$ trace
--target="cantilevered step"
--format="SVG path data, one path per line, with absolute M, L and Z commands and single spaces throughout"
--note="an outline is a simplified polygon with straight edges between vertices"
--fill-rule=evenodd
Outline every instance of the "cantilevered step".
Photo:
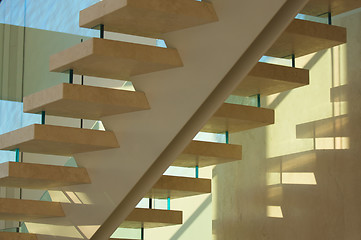
M 286 58 L 291 58 L 292 53 L 297 57 L 298 57 L 313 53 L 336 46 L 341 44 L 346 43 L 346 29 L 341 27 L 331 25 L 308 21 L 303 20 L 295 19 L 280 37 L 274 44 L 265 54 L 265 55 L 273 57 Z
M 0 232 L 0 240 L 38 240 L 37 236 L 35 234 L 25 233 L 7 232 Z
M 91 183 L 90 179 L 86 170 L 87 169 L 82 168 L 68 167 L 38 164 L 27 163 L 11 162 L 8 162 L 0 164 L 0 186 L 5 187 L 11 187 L 33 189 L 49 189 L 53 188 L 66 186 L 83 184 L 87 184 Z
M 133 211 L 120 226 L 122 228 L 142 228 L 140 227 L 149 228 L 153 228 L 166 226 L 182 224 L 182 219 L 183 219 L 181 211 L 166 210 L 150 209 L 137 208 L 133 210 Z
M 169 198 L 173 199 L 199 195 L 204 194 L 211 193 L 211 180 L 209 179 L 191 178 L 187 177 L 169 176 L 163 175 L 157 183 L 153 187 L 151 190 L 145 197 L 156 199 L 164 199 Z
M 65 217 L 64 213 L 60 203 L 54 202 L 39 201 L 29 200 L 11 199 L 5 198 L 0 198 L 0 220 L 23 221 L 29 221 L 42 218 Z
M 154 72 L 184 66 L 176 49 L 151 46 L 139 44 L 118 41 L 95 38 L 93 38 L 54 55 L 50 57 L 50 71 L 57 72 L 65 72 L 71 69 L 77 74 L 98 77 L 124 80 L 131 76 Z
M 327 17 L 326 13 L 330 12 L 332 16 L 333 16 L 346 12 L 356 9 L 361 7 L 361 1 L 357 0 L 310 0 L 303 10 L 300 12 L 303 14 L 315 16 L 320 16 Z
M 206 124 L 206 125 L 200 130 L 204 132 L 223 133 L 227 131 L 230 132 L 236 132 L 256 128 L 268 125 L 274 124 L 274 110 L 268 109 L 249 106 L 232 104 L 224 103 L 222 106 L 215 114 Z
M 93 28 L 103 24 L 106 31 L 116 32 L 144 36 L 157 37 L 162 34 L 165 33 L 217 21 L 218 19 L 214 9 L 212 3 L 205 1 L 200 2 L 192 0 L 172 0 L 171 4 L 166 0 L 107 0 L 98 3 L 80 12 L 80 27 Z
M 78 153 L 90 152 L 94 151 L 110 149 L 119 147 L 117 140 L 113 132 L 107 131 L 103 131 L 66 127 L 59 126 L 34 124 L 2 135 L 0 137 L 0 150 L 11 150 L 18 149 L 22 152 L 69 156 Z
M 295 68 L 272 64 L 258 62 L 256 65 L 244 80 L 240 84 L 237 88 L 231 95 L 246 96 L 250 96 L 258 94 L 264 96 L 282 92 L 286 91 L 303 86 L 308 85 L 309 83 L 309 70 L 303 69 Z
M 234 161 L 238 161 L 242 159 L 242 146 L 238 145 L 220 143 L 216 143 L 199 141 L 192 141 L 178 158 L 173 162 L 172 166 L 187 167 L 203 167 L 221 164 Z
M 98 87 L 97 87 L 64 83 L 28 96 L 24 98 L 24 112 L 29 113 L 38 113 L 44 110 L 48 116 L 49 115 L 98 120 L 105 116 L 150 109 L 149 105 L 145 95 L 143 92 L 136 92 Z

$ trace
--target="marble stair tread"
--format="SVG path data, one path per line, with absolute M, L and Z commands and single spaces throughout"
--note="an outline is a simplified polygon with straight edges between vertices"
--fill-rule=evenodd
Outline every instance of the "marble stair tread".
M 211 180 L 209 179 L 195 178 L 185 177 L 171 176 L 163 175 L 159 180 L 153 187 L 149 193 L 145 196 L 146 198 L 161 199 L 165 199 L 169 198 L 174 199 L 211 193 Z
M 16 199 L 4 198 L 0 198 L 0 220 L 21 221 L 29 221 L 44 218 L 50 218 L 63 217 L 65 216 L 62 207 L 60 203 L 55 202 L 51 202 L 30 200 Z
M 185 167 L 204 167 L 226 163 L 231 162 L 238 161 L 242 159 L 242 146 L 240 145 L 229 144 L 221 143 L 217 143 L 201 141 L 192 141 L 186 148 L 183 152 L 172 164 L 172 166 Z
M 207 1 L 181 0 L 172 0 L 171 4 L 166 0 L 106 0 L 95 4 L 81 11 L 79 25 L 86 28 L 93 28 L 103 24 L 106 31 L 151 37 L 159 37 L 161 34 L 205 24 L 217 21 L 218 19 L 214 9 L 212 3 Z
M 274 124 L 274 110 L 250 106 L 241 105 L 235 104 L 224 103 L 221 107 L 205 125 L 201 130 L 201 132 L 222 133 L 227 132 L 232 133 L 252 129 L 265 126 Z
M 85 168 L 81 168 L 58 166 L 53 165 L 37 164 L 29 163 L 11 162 L 8 162 L 0 164 L 0 186 L 5 187 L 23 188 L 30 189 L 49 189 L 56 188 L 73 185 L 90 184 L 91 182 L 87 172 Z
M 24 100 L 24 112 L 29 113 L 38 113 L 44 111 L 48 115 L 87 119 L 95 120 L 99 120 L 103 117 L 119 114 L 132 112 L 151 109 L 145 95 L 143 92 L 121 90 L 106 88 L 72 84 L 63 83 L 61 84 L 25 97 Z
M 346 43 L 347 38 L 346 29 L 342 27 L 336 26 L 320 23 L 297 19 L 295 19 L 287 28 L 285 31 L 265 54 L 267 56 L 282 58 L 290 58 L 294 53 L 295 57 L 299 57 L 337 46 Z
M 8 232 L 0 232 L 0 240 L 38 240 L 37 236 L 34 234 L 26 233 Z
M 129 77 L 183 66 L 182 61 L 176 49 L 170 48 L 165 48 L 134 43 L 97 38 L 93 38 L 51 56 L 50 59 L 50 71 L 55 72 L 66 72 L 72 69 L 74 74 L 122 80 L 127 80 Z
M 24 152 L 46 154 L 53 155 L 70 156 L 74 154 L 88 152 L 111 149 L 120 147 L 114 133 L 110 131 L 103 131 L 68 127 L 49 125 L 34 124 L 26 127 L 21 128 L 11 132 L 0 135 L 0 150 L 12 150 L 19 149 L 20 152 Z
M 119 227 L 122 228 L 142 228 L 140 227 L 149 228 L 155 228 L 159 227 L 177 225 L 182 224 L 183 220 L 183 216 L 182 211 L 166 210 L 151 209 L 139 208 L 135 208 L 132 212 L 126 219 Z
M 233 92 L 232 95 L 245 96 L 252 96 L 258 94 L 265 96 L 290 90 L 300 87 L 305 86 L 309 84 L 309 71 L 305 69 L 294 68 L 290 67 L 266 63 L 259 62 Z
M 330 12 L 332 16 L 335 16 L 361 7 L 361 1 L 357 0 L 310 0 L 304 8 L 300 13 L 308 15 L 317 16 L 327 17 L 327 13 Z

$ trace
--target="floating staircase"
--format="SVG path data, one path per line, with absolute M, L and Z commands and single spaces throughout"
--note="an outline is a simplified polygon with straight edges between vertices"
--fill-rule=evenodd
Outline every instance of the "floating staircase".
M 169 4 L 169 0 L 104 0 L 80 12 L 80 26 L 88 28 L 100 28 L 103 37 L 104 30 L 119 33 L 133 34 L 138 36 L 157 37 L 161 34 L 219 21 L 211 2 L 187 0 L 176 0 Z M 176 49 L 158 47 L 104 39 L 93 38 L 50 57 L 50 70 L 54 72 L 68 72 L 72 78 L 72 74 L 123 80 L 134 76 L 182 67 L 184 66 L 180 55 Z M 152 102 L 148 102 L 145 91 L 128 91 L 64 83 L 24 98 L 24 112 L 85 119 L 100 120 L 104 117 L 152 109 Z M 78 154 L 118 148 L 121 142 L 127 139 L 117 139 L 114 132 L 36 124 L 0 136 L 0 150 L 18 150 L 22 152 L 67 156 Z M 291 24 L 265 55 L 274 57 L 293 58 L 323 50 L 346 42 L 346 30 L 339 27 L 299 20 L 294 20 Z M 85 168 L 75 168 L 23 163 L 9 163 L 0 164 L 0 186 L 36 189 L 50 189 L 83 184 L 91 184 L 91 180 Z M 309 84 L 309 74 L 307 70 L 264 63 L 258 63 L 234 91 L 233 95 L 244 96 L 260 95 L 264 96 L 289 90 Z M 274 110 L 257 107 L 224 103 L 200 131 L 215 133 L 231 133 L 248 130 L 273 124 L 275 120 Z M 192 141 L 171 166 L 186 167 L 204 167 L 242 160 L 242 146 L 220 143 Z M 39 218 L 65 217 L 61 203 L 11 199 L 0 199 L 0 219 L 26 221 Z M 170 176 L 162 176 L 149 192 L 144 197 L 159 199 L 174 199 L 211 193 L 211 180 L 205 179 Z M 183 216 L 181 211 L 136 208 L 119 227 L 126 228 L 151 228 L 182 224 Z M 17 239 L 32 240 L 37 239 L 36 234 L 0 233 L 0 239 Z M 317 0 L 311 0 L 309 4 L 314 4 Z

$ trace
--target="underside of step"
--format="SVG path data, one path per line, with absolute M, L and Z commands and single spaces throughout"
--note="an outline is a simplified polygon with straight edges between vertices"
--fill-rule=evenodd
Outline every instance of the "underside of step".
M 58 126 L 34 124 L 2 135 L 0 137 L 0 150 L 13 150 L 18 149 L 23 152 L 69 156 L 78 153 L 89 152 L 108 149 L 117 148 L 119 147 L 117 140 L 113 132 L 93 130 Z
M 361 7 L 361 1 L 357 0 L 310 0 L 303 10 L 300 13 L 308 15 L 317 16 L 327 17 L 327 13 L 330 12 L 332 16 L 333 16 L 346 12 L 356 9 Z
M 298 57 L 317 52 L 323 50 L 345 43 L 347 38 L 345 28 L 331 25 L 308 21 L 303 20 L 295 19 L 280 37 L 273 45 L 265 54 L 265 55 L 273 57 L 284 58 L 291 58 L 292 54 Z
M 151 46 L 126 42 L 95 38 L 93 38 L 70 48 L 65 50 L 50 57 L 50 71 L 57 72 L 65 72 L 72 69 L 75 74 L 123 80 L 127 79 L 131 76 L 154 72 L 183 66 L 182 61 L 176 49 Z
M 65 217 L 64 213 L 60 203 L 53 202 L 39 201 L 18 199 L 0 198 L 0 219 L 4 220 L 21 221 L 29 221 L 42 218 Z
M 37 236 L 34 234 L 25 233 L 7 232 L 0 232 L 0 240 L 38 240 Z
M 148 209 L 136 208 L 132 212 L 120 226 L 122 228 L 151 228 L 167 226 L 182 224 L 183 219 L 181 211 L 165 210 L 152 209 Z
M 80 12 L 80 27 L 93 28 L 103 23 L 106 31 L 109 31 L 143 36 L 158 37 L 162 34 L 195 26 L 217 21 L 218 19 L 211 3 L 206 1 L 201 2 L 192 0 L 173 0 L 171 3 L 166 0 L 106 0 L 98 3 Z
M 242 158 L 242 146 L 238 145 L 220 143 L 216 143 L 199 141 L 192 141 L 178 158 L 173 162 L 172 166 L 185 167 L 203 167 L 241 160 Z
M 303 86 L 308 85 L 309 83 L 309 70 L 303 69 L 295 68 L 272 64 L 264 63 L 259 62 L 242 82 L 232 94 L 232 95 L 245 96 L 252 96 L 258 94 L 265 96 L 286 91 Z
M 85 168 L 79 168 L 58 166 L 38 164 L 27 163 L 11 162 L 8 162 L 0 164 L 0 186 L 5 187 L 11 187 L 31 189 L 48 189 L 73 185 L 86 184 L 90 184 L 91 182 L 87 172 Z
M 204 194 L 211 193 L 211 180 L 209 179 L 194 178 L 173 176 L 169 176 L 163 175 L 157 183 L 153 187 L 151 190 L 145 197 L 149 198 L 158 199 L 164 199 L 169 198 L 173 199 L 199 195 Z
M 149 104 L 144 93 L 142 92 L 137 92 L 113 89 L 80 85 L 64 83 L 28 96 L 24 98 L 24 112 L 29 113 L 37 113 L 45 111 L 47 115 L 51 115 L 67 117 L 88 119 L 97 120 L 107 116 L 137 111 L 150 109 Z
M 215 114 L 206 124 L 201 130 L 202 132 L 223 133 L 227 131 L 231 133 L 265 126 L 269 125 L 274 124 L 274 110 L 268 109 L 249 106 L 232 104 L 224 103 L 221 107 Z

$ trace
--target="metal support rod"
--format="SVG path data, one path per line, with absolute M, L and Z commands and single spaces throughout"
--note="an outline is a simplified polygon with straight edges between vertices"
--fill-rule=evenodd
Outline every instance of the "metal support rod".
M 149 198 L 149 209 L 152 209 L 152 198 Z
M 104 25 L 102 24 L 100 24 L 100 38 L 103 39 L 104 39 Z
M 170 210 L 170 197 L 168 197 L 167 200 L 167 210 Z
M 198 164 L 195 168 L 195 178 L 199 178 L 199 167 Z
M 72 84 L 73 84 L 73 77 L 74 73 L 73 69 L 70 69 L 69 72 L 69 83 Z
M 44 125 L 46 120 L 46 115 L 45 111 L 42 111 L 41 114 L 41 124 Z
M 141 232 L 141 240 L 144 240 L 144 227 L 142 225 Z
M 260 108 L 261 107 L 261 103 L 260 94 L 257 94 L 257 107 Z
M 229 144 L 229 133 L 227 130 L 225 133 L 225 140 L 226 144 Z
M 18 147 L 15 151 L 15 160 L 16 162 L 20 162 L 20 151 Z
M 296 55 L 292 54 L 292 60 L 291 58 L 292 63 L 292 67 L 295 68 L 296 66 L 295 56 Z
M 328 12 L 327 14 L 328 20 L 328 24 L 331 25 L 332 25 L 332 16 L 331 12 Z

